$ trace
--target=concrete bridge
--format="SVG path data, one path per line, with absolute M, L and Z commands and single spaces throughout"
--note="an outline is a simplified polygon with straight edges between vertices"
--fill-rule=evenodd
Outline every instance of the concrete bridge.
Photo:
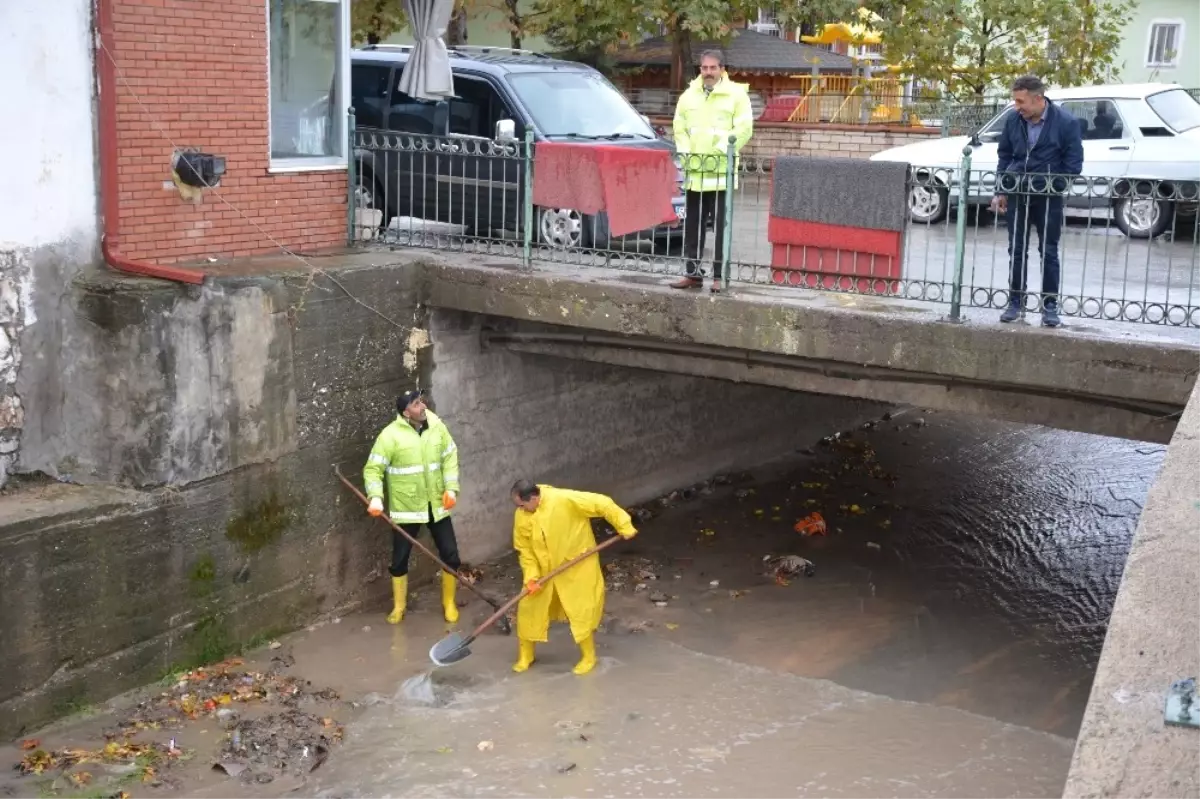
M 544 267 L 520 274 L 465 259 L 430 259 L 429 306 L 480 314 L 483 343 L 523 353 L 577 359 L 622 366 L 978 414 L 1006 420 L 1147 441 L 1168 442 L 1200 369 L 1200 340 L 1164 335 L 1142 326 L 1074 323 L 1068 332 L 984 323 L 950 324 L 927 312 L 926 307 L 897 300 L 747 286 L 721 297 L 670 290 L 664 278 L 596 268 Z
M 1172 444 L 1161 482 L 1150 498 L 1121 592 L 1076 761 L 1087 774 L 1068 783 L 1077 795 L 1195 792 L 1197 756 L 1190 730 L 1162 730 L 1153 687 L 1197 672 L 1195 605 L 1200 600 L 1194 495 L 1197 401 L 1188 406 L 1200 364 L 1197 342 L 1136 326 L 1074 324 L 1064 331 L 945 322 L 906 302 L 749 287 L 719 297 L 670 291 L 658 277 L 564 267 L 520 271 L 511 261 L 407 251 L 314 258 L 315 271 L 284 258 L 222 265 L 200 289 L 100 272 L 77 278 L 53 308 L 34 308 L 58 324 L 39 327 L 19 387 L 27 412 L 19 468 L 72 482 L 32 486 L 0 509 L 0 735 L 18 736 L 73 702 L 96 701 L 156 678 L 179 661 L 222 654 L 233 642 L 374 603 L 385 591 L 378 539 L 363 535 L 363 515 L 330 478 L 331 463 L 360 464 L 375 434 L 394 414 L 394 397 L 415 382 L 431 389 L 436 410 L 452 425 L 464 457 L 461 552 L 471 562 L 498 556 L 509 547 L 507 488 L 516 475 L 551 475 L 564 484 L 583 483 L 633 504 L 720 471 L 750 466 L 805 446 L 821 435 L 875 417 L 888 405 L 909 404 Z M 1113 762 L 1151 751 L 1158 770 L 1145 772 Z M 1143 692 L 1135 705 L 1112 703 L 1132 675 Z

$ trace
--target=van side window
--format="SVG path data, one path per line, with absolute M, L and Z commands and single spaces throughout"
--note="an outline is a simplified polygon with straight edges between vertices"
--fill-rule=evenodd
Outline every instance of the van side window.
M 455 134 L 482 137 L 490 139 L 494 137 L 496 122 L 502 119 L 514 119 L 496 90 L 487 81 L 455 75 L 454 81 L 455 97 L 449 100 L 449 132 Z
M 1062 101 L 1060 105 L 1079 120 L 1083 140 L 1118 140 L 1132 138 L 1124 125 L 1123 120 L 1115 104 L 1108 100 L 1074 100 Z
M 351 104 L 355 111 L 356 124 L 361 127 L 383 128 L 386 109 L 388 82 L 391 67 L 366 64 L 353 64 L 351 72 Z
M 418 100 L 400 91 L 398 84 L 403 70 L 397 67 L 395 75 L 396 84 L 393 89 L 387 128 L 392 131 L 422 135 L 436 135 L 436 102 Z

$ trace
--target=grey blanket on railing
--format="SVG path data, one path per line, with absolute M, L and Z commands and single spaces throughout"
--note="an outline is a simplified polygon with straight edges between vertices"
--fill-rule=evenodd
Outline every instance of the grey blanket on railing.
M 890 231 L 903 231 L 908 215 L 907 180 L 909 164 L 894 162 L 878 162 L 854 159 L 778 156 L 774 160 L 771 214 L 775 216 L 794 220 Z

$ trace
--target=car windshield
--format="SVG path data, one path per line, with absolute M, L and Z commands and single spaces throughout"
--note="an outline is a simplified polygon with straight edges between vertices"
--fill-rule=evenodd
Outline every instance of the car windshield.
M 1163 121 L 1166 125 L 1175 131 L 1181 133 L 1195 128 L 1200 127 L 1200 102 L 1195 99 L 1186 91 L 1182 89 L 1170 89 L 1147 97 L 1147 102 L 1153 110 Z
M 996 116 L 988 123 L 981 128 L 978 133 L 980 135 L 995 133 L 1002 131 L 1008 119 L 1014 111 L 1013 106 L 1009 105 L 1001 113 Z
M 507 78 L 517 95 L 528 110 L 538 130 L 545 136 L 575 136 L 583 138 L 657 138 L 645 120 L 606 79 L 596 73 L 579 71 L 561 72 L 537 72 L 509 74 Z

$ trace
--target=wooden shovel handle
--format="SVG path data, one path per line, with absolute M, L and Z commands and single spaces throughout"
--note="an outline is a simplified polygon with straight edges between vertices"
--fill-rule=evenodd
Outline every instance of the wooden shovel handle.
M 386 515 L 381 516 L 393 529 L 430 558 L 445 572 L 452 575 L 462 585 L 495 609 L 499 607 L 498 601 L 488 596 L 465 579 L 457 572 L 444 563 L 436 554 L 423 544 L 416 537 L 412 536 Z M 369 499 L 361 492 L 341 473 L 339 464 L 334 464 L 333 469 L 338 478 L 365 504 L 369 506 Z
M 542 586 L 551 579 L 604 549 L 624 539 L 618 535 L 614 535 L 613 537 L 555 568 L 535 582 Z M 521 600 L 529 594 L 529 589 L 525 585 L 520 593 L 506 603 L 487 619 L 466 638 L 463 645 L 467 645 L 505 614 Z

